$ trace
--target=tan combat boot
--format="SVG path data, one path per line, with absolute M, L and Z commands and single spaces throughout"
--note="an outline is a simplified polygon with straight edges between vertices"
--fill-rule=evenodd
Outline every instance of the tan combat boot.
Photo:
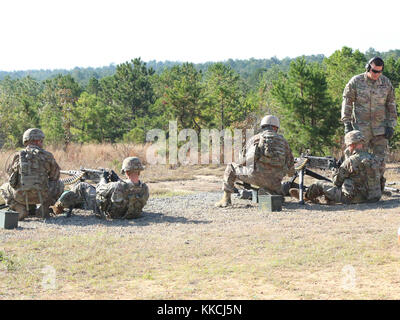
M 226 207 L 232 204 L 231 201 L 231 193 L 226 191 L 224 191 L 224 194 L 221 200 L 216 203 L 215 204 L 216 207 Z
M 59 215 L 63 213 L 64 212 L 64 208 L 61 203 L 62 202 L 57 201 L 54 205 L 55 206 L 50 206 L 50 209 L 52 209 L 54 214 L 57 215 Z

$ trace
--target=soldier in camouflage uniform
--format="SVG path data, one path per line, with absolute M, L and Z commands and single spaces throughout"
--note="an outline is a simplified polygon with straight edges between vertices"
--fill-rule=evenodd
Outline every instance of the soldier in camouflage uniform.
M 349 81 L 344 90 L 341 115 L 341 119 L 345 127 L 345 134 L 355 129 L 361 131 L 365 139 L 365 145 L 366 151 L 371 150 L 374 155 L 382 160 L 382 181 L 383 187 L 385 180 L 383 176 L 385 168 L 385 157 L 389 139 L 393 136 L 395 127 L 397 122 L 397 114 L 394 90 L 390 80 L 382 74 L 384 66 L 383 60 L 378 57 L 373 57 L 367 64 L 365 73 L 355 76 Z
M 283 136 L 277 133 L 280 126 L 279 119 L 271 114 L 262 119 L 261 124 L 262 132 L 257 134 L 251 138 L 246 147 L 245 155 L 241 163 L 229 163 L 224 174 L 223 186 L 224 194 L 222 199 L 214 205 L 218 207 L 225 207 L 231 204 L 231 195 L 234 191 L 234 184 L 237 180 L 260 187 L 263 192 L 274 195 L 284 195 L 282 188 L 282 180 L 285 175 L 292 175 L 295 173 L 294 166 L 294 159 L 290 148 L 287 142 Z
M 96 189 L 96 202 L 101 214 L 111 218 L 124 218 L 128 219 L 137 218 L 141 215 L 143 207 L 144 207 L 149 197 L 149 190 L 146 184 L 140 181 L 139 178 L 140 173 L 144 168 L 141 163 L 139 158 L 135 157 L 129 157 L 123 160 L 121 173 L 126 175 L 128 179 L 114 182 L 105 183 L 104 179 L 102 179 Z
M 350 157 L 345 160 L 334 175 L 333 179 L 333 183 L 320 181 L 313 184 L 309 187 L 303 199 L 318 203 L 318 196 L 324 196 L 326 201 L 330 204 L 337 203 L 343 203 L 348 204 L 352 203 L 373 202 L 377 202 L 381 198 L 382 192 L 381 180 L 382 168 L 381 162 L 382 160 L 365 151 L 364 146 L 364 138 L 361 132 L 357 130 L 349 131 L 345 136 L 345 143 L 351 153 Z M 290 189 L 290 193 L 293 197 L 298 198 L 298 189 Z
M 44 134 L 40 129 L 34 128 L 26 130 L 23 136 L 23 143 L 26 148 L 14 154 L 11 164 L 7 167 L 7 172 L 9 176 L 9 181 L 0 187 L 0 191 L 8 206 L 19 213 L 19 220 L 22 220 L 30 214 L 36 214 L 36 204 L 41 204 L 37 210 L 37 214 L 39 214 L 44 218 L 50 217 L 50 206 L 54 204 L 65 188 L 60 179 L 60 169 L 53 155 L 43 149 Z

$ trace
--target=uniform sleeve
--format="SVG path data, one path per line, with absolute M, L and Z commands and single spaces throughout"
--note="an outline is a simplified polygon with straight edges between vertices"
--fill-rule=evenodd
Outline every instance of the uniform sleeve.
M 351 122 L 352 119 L 353 105 L 356 99 L 356 91 L 353 79 L 347 83 L 343 93 L 343 98 L 341 112 L 341 121 L 344 123 Z
M 292 176 L 295 174 L 294 163 L 294 158 L 292 152 L 288 143 L 286 141 L 286 150 L 287 148 L 286 157 L 286 165 L 288 169 L 287 174 L 288 176 Z
M 349 177 L 353 171 L 352 166 L 350 159 L 346 159 L 334 175 L 333 178 L 333 182 L 336 186 L 340 188 L 342 185 L 345 179 Z
M 96 190 L 96 197 L 108 198 L 114 191 L 116 189 L 117 185 L 120 182 L 108 182 L 110 183 L 99 184 L 97 185 Z
M 257 155 L 258 157 L 258 144 L 260 139 L 260 135 L 256 135 L 251 137 L 242 150 L 242 156 L 239 160 L 238 164 L 243 165 L 250 165 L 255 162 Z
M 143 184 L 143 188 L 141 200 L 143 206 L 147 203 L 149 196 L 149 190 L 148 186 L 144 183 Z
M 394 89 L 391 83 L 389 83 L 390 87 L 388 95 L 386 101 L 386 125 L 391 127 L 393 128 L 396 126 L 397 122 L 397 110 L 395 100 L 395 94 Z
M 6 169 L 7 174 L 10 176 L 12 173 L 17 172 L 18 172 L 19 168 L 19 154 L 18 152 L 13 155 L 13 158 L 11 162 Z
M 50 182 L 51 181 L 58 181 L 60 177 L 60 168 L 53 155 L 52 154 L 49 160 L 49 168 L 48 173 Z

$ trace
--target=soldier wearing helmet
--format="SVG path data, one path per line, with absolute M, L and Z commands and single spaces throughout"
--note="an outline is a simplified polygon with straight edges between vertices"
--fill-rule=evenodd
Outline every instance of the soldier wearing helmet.
M 351 203 L 374 202 L 378 201 L 381 197 L 382 193 L 381 179 L 382 169 L 381 159 L 369 153 L 364 150 L 365 138 L 361 132 L 357 130 L 349 131 L 345 136 L 345 143 L 348 148 L 350 155 L 342 164 L 333 177 L 333 183 L 319 181 L 311 185 L 306 192 L 305 199 L 314 202 L 319 202 L 318 197 L 323 196 L 328 204 L 338 203 Z M 293 197 L 298 198 L 298 189 L 290 189 L 290 193 Z
M 397 111 L 396 106 L 395 91 L 391 82 L 383 73 L 384 69 L 384 60 L 380 57 L 372 57 L 365 66 L 366 71 L 351 78 L 344 89 L 341 113 L 341 119 L 344 124 L 345 134 L 353 130 L 359 130 L 365 138 L 364 147 L 381 160 L 382 168 L 381 183 L 384 187 L 386 179 L 383 177 L 385 169 L 385 161 L 388 142 L 393 136 L 397 122 Z
M 124 218 L 128 219 L 137 218 L 141 215 L 143 207 L 145 206 L 149 197 L 149 190 L 146 184 L 140 181 L 139 177 L 141 172 L 145 169 L 138 157 L 127 157 L 123 162 L 121 172 L 128 179 L 115 182 L 108 182 L 102 179 L 96 189 L 96 202 L 100 215 L 112 218 Z
M 215 204 L 218 207 L 225 207 L 231 204 L 231 194 L 235 191 L 234 181 L 239 181 L 260 187 L 263 192 L 273 195 L 285 195 L 282 186 L 282 180 L 285 175 L 292 175 L 295 173 L 294 168 L 294 159 L 288 143 L 283 136 L 277 133 L 279 129 L 280 125 L 279 119 L 272 115 L 267 115 L 261 121 L 260 126 L 262 131 L 251 138 L 247 144 L 243 152 L 243 160 L 239 163 L 230 163 L 225 170 L 222 189 L 224 190 L 223 198 Z
M 22 140 L 25 149 L 15 153 L 11 162 L 7 169 L 9 177 L 9 181 L 1 186 L 0 191 L 8 206 L 19 213 L 19 219 L 22 220 L 30 214 L 33 215 L 37 214 L 43 218 L 50 218 L 50 206 L 54 204 L 58 197 L 62 194 L 64 187 L 63 183 L 59 180 L 60 174 L 60 168 L 51 153 L 43 149 L 43 141 L 45 137 L 44 133 L 39 128 L 30 128 L 24 132 Z M 36 205 L 40 205 L 37 210 Z

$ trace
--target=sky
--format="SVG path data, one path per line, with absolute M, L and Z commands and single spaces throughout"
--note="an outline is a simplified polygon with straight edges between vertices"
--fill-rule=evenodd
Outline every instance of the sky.
M 371 47 L 381 52 L 400 48 L 400 28 L 399 17 L 400 1 L 379 0 L 348 1 L 340 0 L 262 0 L 140 0 L 4 0 L 0 1 L 0 71 L 38 69 L 71 69 L 75 67 L 99 67 L 122 63 L 139 57 L 144 61 L 175 61 L 199 63 L 210 61 L 224 61 L 230 59 L 268 59 L 275 56 L 279 59 L 304 55 L 321 54 L 328 56 L 345 46 L 365 52 Z

